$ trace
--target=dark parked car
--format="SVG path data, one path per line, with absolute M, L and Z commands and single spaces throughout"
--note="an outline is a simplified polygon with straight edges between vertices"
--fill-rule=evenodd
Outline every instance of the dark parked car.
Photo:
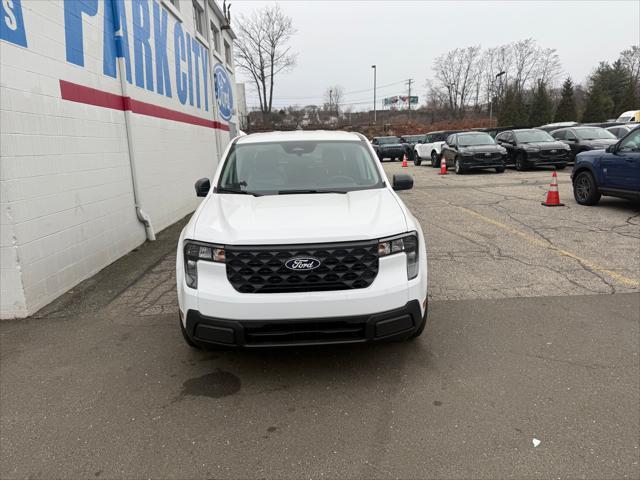
M 518 171 L 526 170 L 532 167 L 541 166 L 554 166 L 558 169 L 564 169 L 570 156 L 570 147 L 560 141 L 555 139 L 548 133 L 542 130 L 534 129 L 519 129 L 517 130 L 510 130 L 499 133 L 495 138 L 497 143 L 505 148 L 508 153 L 508 157 L 506 161 L 507 166 L 514 165 Z
M 447 165 L 453 164 L 456 174 L 463 174 L 470 170 L 478 169 L 495 168 L 497 173 L 501 173 L 505 171 L 505 161 L 507 156 L 507 152 L 505 148 L 496 144 L 495 140 L 488 134 L 483 132 L 461 132 L 449 136 L 442 148 L 442 157 L 446 159 Z
M 371 142 L 374 149 L 380 161 L 383 161 L 384 158 L 390 158 L 393 162 L 397 159 L 401 159 L 405 152 L 404 146 L 399 137 L 393 136 L 386 136 L 384 137 L 374 137 Z
M 609 146 L 604 150 L 589 151 L 578 154 L 571 176 L 572 180 L 575 200 L 582 205 L 596 205 L 603 194 L 604 195 L 640 200 L 640 127 L 636 127 L 618 142 Z
M 622 138 L 630 131 L 638 125 L 636 124 L 623 124 L 621 125 L 613 126 L 606 128 L 605 129 L 610 132 L 618 138 Z
M 600 127 L 580 126 L 574 126 L 576 127 L 564 128 L 550 132 L 554 138 L 568 144 L 571 149 L 571 157 L 569 161 L 573 161 L 578 153 L 589 150 L 603 149 L 617 142 L 617 138 L 610 132 Z
M 416 144 L 424 142 L 426 135 L 422 134 L 420 135 L 408 135 L 400 137 L 400 139 L 404 147 L 407 158 L 409 161 L 413 161 L 415 152 L 414 148 Z

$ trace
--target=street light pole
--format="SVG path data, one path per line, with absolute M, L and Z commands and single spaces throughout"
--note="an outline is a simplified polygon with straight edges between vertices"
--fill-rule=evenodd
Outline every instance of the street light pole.
M 492 81 L 490 87 L 490 99 L 489 104 L 490 106 L 489 127 L 492 127 L 492 115 L 493 103 L 494 85 L 496 80 L 507 72 L 503 71 L 502 71 L 498 73 Z
M 372 123 L 376 124 L 377 120 L 377 104 L 376 93 L 377 69 L 376 65 L 372 65 L 371 68 L 373 69 L 374 75 L 374 97 L 373 101 L 374 105 L 374 122 Z

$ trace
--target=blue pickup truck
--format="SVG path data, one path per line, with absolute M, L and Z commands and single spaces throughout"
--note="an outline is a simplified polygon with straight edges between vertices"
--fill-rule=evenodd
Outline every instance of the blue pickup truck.
M 616 143 L 603 150 L 596 150 L 586 151 L 578 154 L 571 176 L 572 180 L 575 200 L 582 205 L 594 205 L 598 203 L 602 195 L 640 200 L 640 126 L 637 126 Z

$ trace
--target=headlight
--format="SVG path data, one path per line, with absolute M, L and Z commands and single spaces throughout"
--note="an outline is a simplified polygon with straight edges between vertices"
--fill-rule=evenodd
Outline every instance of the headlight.
M 412 231 L 412 233 L 391 237 L 386 239 L 382 239 L 378 245 L 378 253 L 379 257 L 382 257 L 402 252 L 406 253 L 407 263 L 407 278 L 410 280 L 414 278 L 418 275 L 419 268 L 418 259 L 418 241 L 416 233 Z
M 225 263 L 225 251 L 223 246 L 208 244 L 198 242 L 186 241 L 184 249 L 185 283 L 191 288 L 197 288 L 198 278 L 197 267 L 198 261 L 205 261 L 221 263 Z
M 564 149 L 567 151 L 570 151 L 571 149 L 569 145 L 565 144 L 562 145 L 564 145 Z

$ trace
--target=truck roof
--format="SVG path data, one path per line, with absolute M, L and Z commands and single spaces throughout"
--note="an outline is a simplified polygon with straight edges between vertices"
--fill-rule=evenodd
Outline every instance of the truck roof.
M 255 133 L 240 137 L 236 140 L 236 144 L 250 144 L 255 143 L 278 142 L 313 141 L 349 141 L 358 142 L 362 141 L 362 137 L 358 134 L 353 132 L 316 130 L 316 131 L 295 130 L 293 131 L 275 131 L 271 132 Z

